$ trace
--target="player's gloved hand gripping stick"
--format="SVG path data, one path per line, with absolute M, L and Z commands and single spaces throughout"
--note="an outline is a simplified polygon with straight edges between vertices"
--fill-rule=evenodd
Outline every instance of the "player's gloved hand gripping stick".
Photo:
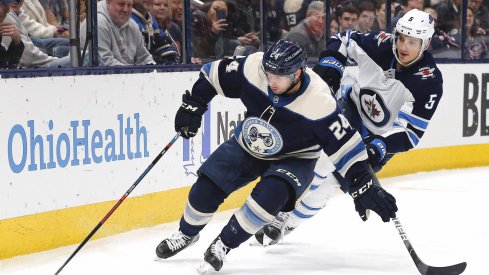
M 359 184 L 350 186 L 350 195 L 354 198 L 355 208 L 356 210 L 364 221 L 368 219 L 368 213 L 369 209 L 373 210 L 381 217 L 384 222 L 388 222 L 391 218 L 402 240 L 418 270 L 423 275 L 457 275 L 463 273 L 468 263 L 464 262 L 449 266 L 440 267 L 430 266 L 426 264 L 419 258 L 406 234 L 406 233 L 395 213 L 397 209 L 394 197 L 383 189 L 375 178 L 374 178 L 365 184 Z
M 356 180 L 349 188 L 349 192 L 353 199 L 354 199 L 355 209 L 363 220 L 366 221 L 369 215 L 369 210 L 372 210 L 380 216 L 384 222 L 389 222 L 391 218 L 396 218 L 397 207 L 395 198 L 389 193 L 383 189 L 374 175 L 367 175 Z
M 191 95 L 188 89 L 182 97 L 182 104 L 178 110 L 175 117 L 175 131 L 181 132 L 182 136 L 187 139 L 195 136 L 197 132 L 201 125 L 202 116 L 207 110 L 207 104 L 204 99 L 203 99 L 198 96 Z

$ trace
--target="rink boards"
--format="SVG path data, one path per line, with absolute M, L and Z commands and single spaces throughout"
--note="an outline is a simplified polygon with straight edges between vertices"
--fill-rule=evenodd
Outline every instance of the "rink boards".
M 81 242 L 147 167 L 174 135 L 173 122 L 174 115 L 180 104 L 183 91 L 191 88 L 199 72 L 153 73 L 49 77 L 22 79 L 0 79 L 3 91 L 0 95 L 0 172 L 2 180 L 0 186 L 0 259 Z M 489 73 L 484 70 L 485 64 L 444 64 L 439 66 L 444 76 L 444 96 L 436 113 L 417 149 L 396 156 L 379 176 L 386 177 L 421 171 L 489 165 L 489 100 L 488 91 Z M 181 215 L 190 185 L 195 181 L 197 169 L 216 147 L 233 136 L 235 126 L 244 116 L 244 110 L 239 100 L 216 97 L 211 103 L 199 135 L 191 141 L 178 140 L 175 144 L 144 179 L 93 238 L 98 238 L 140 227 L 144 227 L 177 220 Z M 230 197 L 221 209 L 239 208 L 251 190 L 250 186 Z M 348 68 L 353 74 L 356 68 Z

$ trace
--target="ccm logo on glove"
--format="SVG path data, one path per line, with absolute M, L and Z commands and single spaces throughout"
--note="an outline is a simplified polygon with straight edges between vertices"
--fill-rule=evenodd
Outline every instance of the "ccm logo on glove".
M 357 198 L 360 194 L 361 195 L 367 191 L 372 185 L 372 180 L 371 180 L 368 182 L 363 186 L 356 191 L 352 192 L 351 195 L 353 199 Z
M 195 107 L 191 105 L 184 102 L 183 102 L 181 106 L 183 109 L 188 110 L 192 112 L 196 112 L 198 109 L 198 107 Z

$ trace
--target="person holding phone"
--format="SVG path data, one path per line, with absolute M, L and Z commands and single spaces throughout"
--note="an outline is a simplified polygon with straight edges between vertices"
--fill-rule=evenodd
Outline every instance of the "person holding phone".
M 217 0 L 205 3 L 202 8 L 193 12 L 192 17 L 192 27 L 191 25 L 192 32 L 193 56 L 200 58 L 203 60 L 209 60 L 216 59 L 218 53 L 216 45 L 223 31 L 227 29 L 228 25 L 226 20 L 228 9 L 226 2 L 221 0 Z
M 11 42 L 7 45 L 2 44 L 0 47 L 0 68 L 16 68 L 21 58 L 22 54 L 24 50 L 24 45 L 20 37 L 19 31 L 12 23 L 3 22 L 10 10 L 9 4 L 15 1 L 9 0 L 0 0 L 0 42 L 4 42 L 3 41 L 2 37 L 6 37 L 10 38 Z

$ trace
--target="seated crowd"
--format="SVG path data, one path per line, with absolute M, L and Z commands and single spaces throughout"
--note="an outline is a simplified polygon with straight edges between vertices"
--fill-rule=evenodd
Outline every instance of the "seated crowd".
M 326 27 L 326 8 L 323 1 L 311 0 L 265 0 L 268 7 L 265 29 L 261 30 L 260 0 L 192 0 L 190 28 L 191 34 L 191 61 L 198 64 L 228 56 L 250 54 L 258 50 L 262 44 L 259 38 L 265 38 L 269 44 L 281 38 L 288 38 L 301 44 L 313 61 L 325 48 L 327 38 Z M 99 65 L 108 66 L 121 65 L 178 64 L 182 62 L 182 34 L 183 0 L 99 0 L 97 7 Z M 67 0 L 0 0 L 0 33 L 1 37 L 0 58 L 0 68 L 62 67 L 70 66 L 69 51 L 69 24 Z M 390 9 L 391 26 L 408 11 L 415 8 L 429 12 L 435 21 L 436 30 L 431 42 L 431 49 L 435 57 L 461 58 L 461 47 L 467 59 L 488 59 L 489 0 L 469 0 L 465 30 L 466 36 L 465 45 L 462 45 L 462 0 L 398 0 L 392 2 Z M 374 31 L 388 31 L 385 0 L 331 0 L 330 8 L 329 36 L 351 29 L 363 33 Z M 80 1 L 79 13 L 80 19 L 80 40 L 82 50 L 87 40 L 84 1 Z

